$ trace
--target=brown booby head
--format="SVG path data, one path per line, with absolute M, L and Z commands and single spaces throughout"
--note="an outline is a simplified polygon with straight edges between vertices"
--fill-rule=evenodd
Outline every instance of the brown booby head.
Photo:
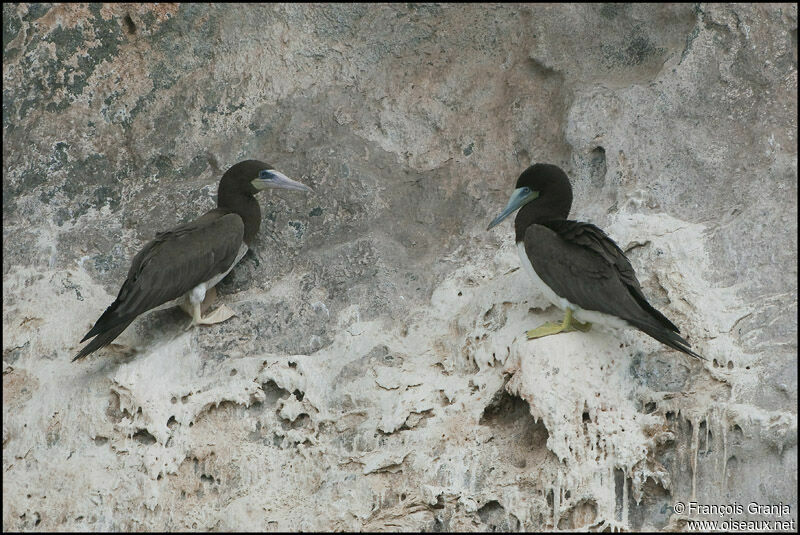
M 254 195 L 259 192 L 268 189 L 285 189 L 312 192 L 311 188 L 284 175 L 269 164 L 256 160 L 245 160 L 234 165 L 226 171 L 220 181 L 217 198 L 217 205 L 219 209 L 238 214 L 244 222 L 244 242 L 249 245 L 259 230 L 261 221 L 261 213 L 259 204 Z
M 566 219 L 570 211 L 573 198 L 571 186 L 567 175 L 557 165 L 538 163 L 529 167 L 518 177 L 515 188 L 504 210 L 489 224 L 487 230 L 491 229 L 517 210 L 521 209 L 515 220 L 515 226 L 517 230 L 517 242 L 522 238 L 521 234 L 531 224 L 542 221 Z

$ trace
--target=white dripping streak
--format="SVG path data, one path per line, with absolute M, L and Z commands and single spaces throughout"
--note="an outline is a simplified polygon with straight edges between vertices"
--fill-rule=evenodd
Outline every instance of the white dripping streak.
M 553 493 L 553 524 L 554 528 L 557 528 L 559 522 L 560 516 L 560 499 L 561 487 L 560 482 L 557 485 L 551 488 L 551 492 Z
M 628 495 L 628 476 L 626 470 L 622 470 L 623 476 L 622 517 L 621 521 L 623 526 L 628 526 L 628 516 L 629 512 L 628 503 L 629 498 Z
M 725 420 L 723 420 L 723 425 L 721 425 L 723 451 L 722 468 L 722 486 L 722 491 L 724 494 L 727 490 L 727 462 L 728 458 L 727 447 L 727 424 Z
M 696 485 L 697 465 L 697 461 L 699 445 L 699 430 L 700 418 L 694 418 L 691 420 L 692 428 L 692 440 L 691 451 L 692 457 L 691 461 L 692 473 L 692 501 L 696 501 Z

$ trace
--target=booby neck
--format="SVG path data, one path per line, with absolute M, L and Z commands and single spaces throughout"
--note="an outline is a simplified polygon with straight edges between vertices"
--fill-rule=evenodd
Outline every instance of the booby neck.
M 219 187 L 217 207 L 221 210 L 239 215 L 244 223 L 244 227 L 243 242 L 249 246 L 259 231 L 261 222 L 261 212 L 259 203 L 255 197 L 251 194 L 224 188 L 225 183 L 224 178 Z
M 532 203 L 521 208 L 515 218 L 515 241 L 520 242 L 524 240 L 525 232 L 531 225 L 557 220 L 565 220 L 569 213 L 571 205 L 571 195 L 564 205 L 555 205 L 533 206 Z
M 255 160 L 246 160 L 236 164 L 226 171 L 220 181 L 217 197 L 217 210 L 227 213 L 235 213 L 241 218 L 244 225 L 243 240 L 245 244 L 249 246 L 259 231 L 261 220 L 261 212 L 259 204 L 254 195 L 260 191 L 270 188 L 276 188 L 305 191 L 313 191 L 307 186 L 293 180 L 272 168 L 269 164 Z
M 261 212 L 259 203 L 254 194 L 259 191 L 246 180 L 242 180 L 242 164 L 238 164 L 227 171 L 220 180 L 217 196 L 217 205 L 218 209 L 228 213 L 234 213 L 240 216 L 244 225 L 243 242 L 249 246 L 259 231 L 261 222 Z M 258 170 L 252 170 L 244 172 L 245 176 L 257 177 Z

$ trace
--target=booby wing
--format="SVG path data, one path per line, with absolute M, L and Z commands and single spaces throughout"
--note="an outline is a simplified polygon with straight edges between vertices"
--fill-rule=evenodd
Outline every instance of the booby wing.
M 621 318 L 656 339 L 669 346 L 697 357 L 702 358 L 689 349 L 689 345 L 679 334 L 678 328 L 669 320 L 647 302 L 632 267 L 622 251 L 602 230 L 592 224 L 566 220 L 557 220 L 531 225 L 526 229 L 524 237 L 525 251 L 537 275 L 558 295 L 583 309 L 605 313 Z
M 81 342 L 96 336 L 95 340 L 81 350 L 73 360 L 78 359 L 106 345 L 118 335 L 140 314 L 182 296 L 199 284 L 227 271 L 235 259 L 243 239 L 244 225 L 240 215 L 215 209 L 195 220 L 166 232 L 160 233 L 135 256 L 127 277 L 115 301 L 110 305 Z

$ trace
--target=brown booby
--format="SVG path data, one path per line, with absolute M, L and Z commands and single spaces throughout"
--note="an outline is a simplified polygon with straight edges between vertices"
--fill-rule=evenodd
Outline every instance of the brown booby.
M 260 206 L 253 194 L 268 188 L 313 191 L 308 186 L 290 179 L 267 164 L 256 160 L 248 160 L 237 163 L 225 172 L 220 181 L 217 196 L 217 208 L 190 222 L 158 234 L 134 257 L 126 280 L 123 284 L 116 299 L 104 312 L 81 342 L 94 337 L 72 360 L 80 359 L 107 345 L 123 332 L 136 317 L 152 309 L 166 305 L 180 305 L 192 318 L 190 325 L 220 323 L 235 314 L 223 305 L 206 317 L 201 317 L 201 305 L 212 288 L 229 273 L 245 254 L 259 230 L 261 221 Z
M 518 177 L 516 188 L 503 212 L 489 224 L 489 230 L 519 209 L 515 219 L 516 242 L 521 262 L 536 285 L 549 301 L 564 311 L 565 315 L 562 323 L 547 323 L 526 333 L 529 339 L 575 330 L 588 331 L 594 323 L 614 328 L 634 327 L 672 348 L 698 358 L 704 358 L 691 350 L 688 342 L 679 335 L 679 329 L 649 303 L 643 293 L 632 266 L 618 245 L 599 228 L 591 224 L 567 219 L 572 203 L 572 189 L 567 176 L 558 166 L 540 163 L 531 166 Z

